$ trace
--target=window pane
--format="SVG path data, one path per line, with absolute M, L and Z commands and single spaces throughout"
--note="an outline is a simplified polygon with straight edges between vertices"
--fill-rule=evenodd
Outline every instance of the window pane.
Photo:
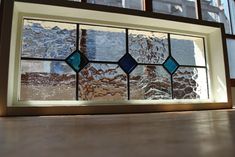
M 91 63 L 87 66 L 80 72 L 79 77 L 79 100 L 127 100 L 127 76 L 119 66 L 114 64 L 101 64 Z
M 224 23 L 225 28 L 226 32 L 227 33 L 231 33 L 231 29 L 228 5 L 228 1 L 226 0 L 210 0 L 212 1 L 201 0 L 202 14 L 203 21 L 204 20 L 218 22 Z
M 126 38 L 125 29 L 112 28 L 108 27 L 91 26 L 85 25 L 80 25 L 80 49 L 81 51 L 89 60 L 94 61 L 110 61 L 117 62 L 126 52 Z
M 202 68 L 182 67 L 180 67 L 175 73 L 173 76 L 173 97 L 176 99 L 208 99 L 208 91 L 207 78 L 206 69 Z
M 132 56 L 138 63 L 157 64 L 161 64 L 165 61 L 169 54 L 168 47 L 168 41 L 167 34 L 163 33 L 150 32 L 146 31 L 129 30 L 128 39 L 129 37 L 129 52 Z
M 22 57 L 41 58 L 49 58 L 64 59 L 76 49 L 76 26 L 77 25 L 73 24 L 54 22 L 42 21 L 28 20 L 24 20 L 23 34 L 22 53 Z
M 21 85 L 20 100 L 72 100 L 76 99 L 76 76 L 75 74 L 72 70 L 65 62 L 51 61 L 41 61 L 25 60 L 21 60 Z
M 230 10 L 231 18 L 232 26 L 233 34 L 235 34 L 235 1 L 233 0 L 229 0 L 230 4 Z
M 173 15 L 187 17 L 192 18 L 196 18 L 196 7 L 195 0 L 183 0 L 185 1 L 179 0 L 153 0 L 153 11 L 156 12 L 160 13 Z
M 229 61 L 230 77 L 231 78 L 235 79 L 235 40 L 229 39 L 227 39 L 228 56 Z
M 171 51 L 172 55 L 177 62 L 181 65 L 188 65 L 205 66 L 205 58 L 204 47 L 203 38 L 192 37 L 188 36 L 174 35 L 170 35 L 171 39 Z
M 141 65 L 140 65 L 130 74 L 130 99 L 135 100 L 133 99 L 142 100 L 152 100 L 167 99 L 171 99 L 171 80 L 170 76 L 162 66 Z
M 111 6 L 120 7 L 134 9 L 139 10 L 143 10 L 143 0 L 87 0 L 87 3 L 98 4 Z

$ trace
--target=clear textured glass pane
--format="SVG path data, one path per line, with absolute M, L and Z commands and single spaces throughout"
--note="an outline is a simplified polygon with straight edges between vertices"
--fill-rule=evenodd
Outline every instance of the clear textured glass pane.
M 231 39 L 227 39 L 227 44 L 228 54 L 229 64 L 230 74 L 230 78 L 233 78 L 234 80 L 235 76 L 235 40 Z
M 139 10 L 143 10 L 144 7 L 143 6 L 144 2 L 143 4 L 143 0 L 87 0 L 87 3 L 97 4 L 104 5 L 119 7 L 134 9 Z
M 171 79 L 170 75 L 162 66 L 144 65 L 139 65 L 130 75 L 130 99 L 135 100 L 133 99 L 142 100 L 152 100 L 167 99 L 171 99 Z
M 209 0 L 211 1 L 205 0 L 201 0 L 202 16 L 203 20 L 218 22 L 224 23 L 225 28 L 226 32 L 227 33 L 231 33 L 230 17 L 229 12 L 228 4 L 228 0 Z
M 204 46 L 204 42 L 202 38 L 192 37 L 188 36 L 174 35 L 170 35 L 171 41 L 171 52 L 174 59 L 181 65 L 188 65 L 205 66 L 205 59 Z
M 179 67 L 177 71 L 174 73 L 173 78 L 173 97 L 176 99 L 208 99 L 208 91 L 207 78 L 206 69 L 202 68 L 184 67 Z
M 127 98 L 127 77 L 123 70 L 117 65 L 113 64 L 107 64 L 89 63 L 79 74 L 79 99 L 82 100 L 104 100 L 102 101 L 111 100 L 126 100 Z
M 168 41 L 167 34 L 163 33 L 152 32 L 146 31 L 129 30 L 128 39 L 129 37 L 129 52 L 138 63 L 155 64 L 162 64 L 166 59 L 169 55 L 168 46 Z
M 196 18 L 196 5 L 195 0 L 153 0 L 153 11 L 156 12 L 160 13 L 173 15 L 187 17 L 192 18 Z
M 110 61 L 117 62 L 126 52 L 126 44 L 125 29 L 112 28 L 108 27 L 92 26 L 84 25 L 80 25 L 80 49 L 83 54 L 89 59 L 87 60 L 96 61 Z
M 35 20 L 24 20 L 23 34 L 22 49 L 22 57 L 41 58 L 49 58 L 64 59 L 76 49 L 76 25 L 72 24 L 56 22 L 41 21 Z
M 76 99 L 76 76 L 72 69 L 64 62 L 52 61 L 38 61 L 26 60 L 22 60 L 21 63 L 21 85 L 20 100 L 72 100 Z

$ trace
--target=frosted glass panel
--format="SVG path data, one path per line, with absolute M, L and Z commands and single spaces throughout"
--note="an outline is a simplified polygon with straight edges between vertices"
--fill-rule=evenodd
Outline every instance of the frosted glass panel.
M 26 60 L 22 60 L 21 63 L 21 85 L 20 100 L 72 100 L 76 99 L 76 76 L 74 72 L 72 70 L 65 62 L 49 61 L 38 61 Z
M 182 67 L 180 67 L 173 76 L 173 97 L 176 99 L 208 99 L 208 91 L 207 78 L 206 69 L 202 68 Z
M 174 15 L 179 16 L 187 17 L 192 18 L 196 18 L 196 7 L 195 0 L 182 0 L 153 0 L 153 11 L 159 13 Z
M 205 66 L 205 56 L 203 40 L 202 38 L 192 37 L 188 36 L 174 35 L 170 35 L 171 39 L 171 51 L 172 55 L 175 59 L 180 65 L 190 65 L 201 66 Z
M 143 6 L 144 2 L 143 4 L 143 0 L 87 0 L 87 3 L 97 4 L 104 5 L 119 7 L 134 9 L 139 10 L 143 10 L 144 7 Z
M 92 63 L 88 65 L 80 72 L 79 77 L 79 99 L 82 100 L 104 100 L 102 101 L 109 100 L 126 100 L 128 99 L 127 94 L 127 77 L 123 70 L 117 65 L 113 64 L 100 64 Z
M 141 65 L 139 65 L 130 75 L 130 99 L 133 100 L 152 100 L 167 99 L 171 99 L 171 81 L 170 74 L 161 66 Z
M 125 29 L 112 28 L 108 27 L 91 26 L 87 25 L 80 25 L 80 49 L 81 51 L 89 60 L 94 61 L 110 61 L 117 62 L 126 52 L 126 42 Z
M 201 0 L 202 16 L 203 20 L 218 22 L 224 23 L 225 28 L 226 32 L 227 33 L 231 33 L 231 27 L 229 11 L 228 0 L 209 0 L 211 1 L 205 0 Z
M 161 64 L 165 61 L 169 54 L 168 47 L 168 41 L 167 34 L 163 33 L 152 32 L 146 31 L 129 30 L 128 39 L 129 37 L 129 52 L 135 59 L 138 63 L 157 64 Z
M 231 39 L 227 39 L 227 44 L 228 54 L 229 64 L 230 74 L 230 78 L 235 79 L 235 40 Z
M 23 34 L 22 38 L 22 57 L 46 58 L 51 58 L 64 59 L 72 53 L 76 48 L 76 24 L 72 24 L 56 22 L 43 21 L 29 20 L 24 20 Z

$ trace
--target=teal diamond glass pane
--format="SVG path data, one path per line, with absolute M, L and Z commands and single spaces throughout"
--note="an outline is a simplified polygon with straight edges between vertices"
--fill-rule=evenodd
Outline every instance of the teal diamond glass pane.
M 77 72 L 79 71 L 87 65 L 88 61 L 88 60 L 85 56 L 80 53 L 80 51 L 76 51 L 66 59 L 66 62 Z
M 173 74 L 175 72 L 179 65 L 172 57 L 170 57 L 165 61 L 164 65 L 163 65 L 166 70 L 171 74 Z

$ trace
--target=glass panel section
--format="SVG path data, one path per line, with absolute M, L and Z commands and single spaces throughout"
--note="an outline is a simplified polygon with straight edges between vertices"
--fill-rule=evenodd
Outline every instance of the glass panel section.
M 107 64 L 89 63 L 79 74 L 79 100 L 104 100 L 102 101 L 111 100 L 127 100 L 127 76 L 119 66 L 114 64 Z
M 206 69 L 202 68 L 185 67 L 181 67 L 174 73 L 173 78 L 173 97 L 176 99 L 208 99 L 208 91 L 207 78 Z
M 112 28 L 108 27 L 92 26 L 84 25 L 80 25 L 80 49 L 83 54 L 89 59 L 87 60 L 96 61 L 109 61 L 118 62 L 118 61 L 126 52 L 126 40 L 125 29 Z
M 153 0 L 153 11 L 159 13 L 174 15 L 179 16 L 187 17 L 192 18 L 196 18 L 196 5 L 195 0 Z
M 186 65 L 201 66 L 205 66 L 205 60 L 204 45 L 203 38 L 192 37 L 188 36 L 174 35 L 170 35 L 171 40 L 171 52 L 174 59 L 181 65 Z
M 167 99 L 171 99 L 171 79 L 170 75 L 162 66 L 144 65 L 139 65 L 130 75 L 130 99 L 135 100 L 133 99 L 142 100 L 152 100 Z
M 162 64 L 166 59 L 169 55 L 168 46 L 168 35 L 164 33 L 160 33 L 154 32 L 145 31 L 129 30 L 128 36 L 129 40 L 129 52 L 138 63 L 155 64 Z
M 235 79 L 235 40 L 231 39 L 227 39 L 227 44 L 228 54 L 229 64 L 230 74 L 230 78 L 231 78 Z
M 211 1 L 205 0 L 201 0 L 202 16 L 203 20 L 218 22 L 224 23 L 225 28 L 226 32 L 227 33 L 231 33 L 230 17 L 229 12 L 228 5 L 228 1 L 226 0 L 209 0 Z
M 51 61 L 40 61 L 26 60 L 22 60 L 21 63 L 21 85 L 20 100 L 75 100 L 76 98 L 76 75 L 73 71 L 65 62 Z
M 76 48 L 76 24 L 72 24 L 56 22 L 43 21 L 31 20 L 24 20 L 22 46 L 22 57 L 39 58 L 49 58 L 64 59 L 72 53 Z
M 144 2 L 143 4 L 143 0 L 87 0 L 87 3 L 97 4 L 104 5 L 119 7 L 134 9 L 139 10 L 143 10 L 144 7 L 143 6 Z

